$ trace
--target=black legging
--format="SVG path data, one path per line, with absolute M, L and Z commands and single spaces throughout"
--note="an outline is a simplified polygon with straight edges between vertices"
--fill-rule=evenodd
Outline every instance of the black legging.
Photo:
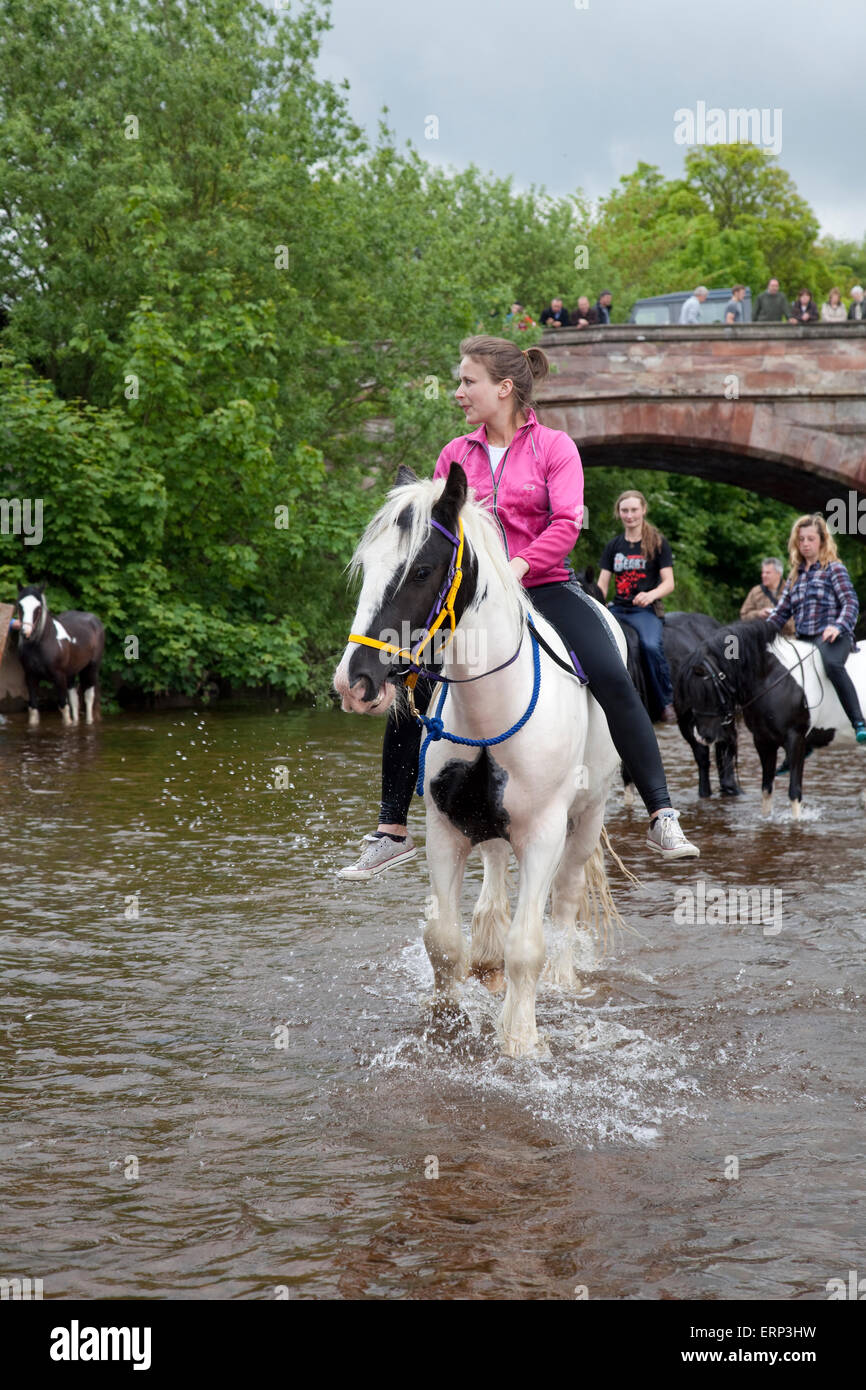
M 656 738 L 648 715 L 629 676 L 613 636 L 601 614 L 574 580 L 533 587 L 529 592 L 533 605 L 558 630 L 569 650 L 575 652 L 589 682 L 589 688 L 603 708 L 616 749 L 630 773 L 650 814 L 671 804 Z M 380 823 L 405 825 L 417 777 L 418 756 L 423 727 L 405 714 L 396 719 L 391 715 L 387 721 L 383 748 Z M 421 677 L 416 685 L 415 702 L 420 711 L 426 711 L 432 694 L 432 684 Z
M 823 640 L 820 636 L 801 638 L 816 645 L 823 660 L 827 676 L 835 689 L 845 713 L 853 726 L 864 719 L 855 686 L 845 668 L 845 662 L 853 649 L 854 643 L 852 637 L 841 629 L 839 635 L 833 642 Z

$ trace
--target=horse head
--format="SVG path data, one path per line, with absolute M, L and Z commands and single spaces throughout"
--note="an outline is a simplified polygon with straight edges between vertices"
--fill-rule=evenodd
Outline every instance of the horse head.
M 342 699 L 342 710 L 360 713 L 386 713 L 396 695 L 395 677 L 411 668 L 412 660 L 424 645 L 420 663 L 426 668 L 434 664 L 435 652 L 425 640 L 450 596 L 455 625 L 474 596 L 478 566 L 468 549 L 463 555 L 459 580 L 456 571 L 459 543 L 460 515 L 467 498 L 467 479 L 461 465 L 452 463 L 443 491 L 437 482 L 420 482 L 412 470 L 403 466 L 385 504 L 367 528 L 352 561 L 351 569 L 364 575 L 349 642 L 334 677 L 334 688 Z
M 26 586 L 19 589 L 18 602 L 20 628 L 22 639 L 26 641 L 39 640 L 45 627 L 48 615 L 48 607 L 43 588 L 34 586 Z
M 685 667 L 679 676 L 676 701 L 677 709 L 686 709 L 691 713 L 693 722 L 693 735 L 697 743 L 708 746 L 728 737 L 735 718 L 735 700 L 729 677 L 712 655 L 700 651 Z

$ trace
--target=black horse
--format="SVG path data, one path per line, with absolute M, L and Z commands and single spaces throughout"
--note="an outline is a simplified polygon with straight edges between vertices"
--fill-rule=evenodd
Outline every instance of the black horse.
M 84 699 L 86 723 L 93 723 L 99 671 L 104 651 L 105 634 L 102 623 L 92 613 L 68 610 L 55 619 L 49 612 L 43 589 L 27 585 L 18 594 L 18 617 L 12 625 L 19 630 L 18 654 L 27 680 L 29 700 L 29 723 L 39 723 L 38 689 L 41 679 L 53 682 L 62 717 L 65 724 L 77 722 L 79 709 L 75 680 L 79 680 Z
M 698 797 L 705 798 L 712 796 L 710 777 L 710 746 L 695 736 L 695 711 L 691 686 L 683 679 L 698 649 L 722 629 L 718 621 L 703 613 L 671 613 L 665 619 L 664 646 L 671 672 L 674 691 L 674 704 L 681 734 L 690 746 L 698 769 Z M 724 796 L 743 795 L 737 776 L 737 721 L 725 721 L 713 742 L 720 793 Z
M 768 631 L 764 622 L 752 620 L 719 628 L 694 651 L 679 675 L 680 698 L 689 705 L 694 723 L 694 736 L 707 747 L 735 728 L 736 715 L 740 711 L 752 735 L 762 768 L 762 810 L 770 814 L 778 748 L 785 748 L 790 769 L 788 793 L 794 819 L 799 818 L 802 795 L 802 773 L 807 747 L 828 743 L 833 733 L 817 729 L 809 736 L 810 715 L 802 688 L 777 659 L 768 645 Z

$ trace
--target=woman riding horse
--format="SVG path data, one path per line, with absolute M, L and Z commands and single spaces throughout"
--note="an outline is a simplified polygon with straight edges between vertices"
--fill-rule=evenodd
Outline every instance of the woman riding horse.
M 822 514 L 803 515 L 795 521 L 789 537 L 788 546 L 791 567 L 787 584 L 780 600 L 766 621 L 775 635 L 793 615 L 797 639 L 814 643 L 821 655 L 827 675 L 852 726 L 858 743 L 866 743 L 866 724 L 854 685 L 845 669 L 845 663 L 854 648 L 854 629 L 859 611 L 859 602 L 846 566 L 839 560 L 835 543 Z
M 613 510 L 614 519 L 622 522 L 625 531 L 607 543 L 601 558 L 598 583 L 605 600 L 612 573 L 615 580 L 615 596 L 610 609 L 620 622 L 633 628 L 637 633 L 647 672 L 651 705 L 665 722 L 677 723 L 677 716 L 673 702 L 673 685 L 663 643 L 663 620 L 654 605 L 674 590 L 673 559 L 669 543 L 662 533 L 647 521 L 647 503 L 642 493 L 630 488 L 618 497 Z
M 478 502 L 489 502 L 513 571 L 530 592 L 533 604 L 557 629 L 588 680 L 589 688 L 604 710 L 616 749 L 630 770 L 650 815 L 647 844 L 667 860 L 700 855 L 683 834 L 669 794 L 654 731 L 602 616 L 574 579 L 566 560 L 576 541 L 583 518 L 583 472 L 577 448 L 567 433 L 540 425 L 531 404 L 534 381 L 542 380 L 550 369 L 546 354 L 538 347 L 523 350 L 505 340 L 479 334 L 461 342 L 460 383 L 454 395 L 474 432 L 454 438 L 441 451 L 433 477 L 447 477 L 451 462 L 461 463 Z M 382 797 L 378 829 L 366 837 L 360 859 L 340 873 L 345 878 L 366 879 L 413 857 L 417 852 L 406 825 L 417 774 L 421 724 L 389 716 L 386 724 L 382 765 Z M 426 712 L 433 684 L 421 678 L 415 688 L 415 706 Z

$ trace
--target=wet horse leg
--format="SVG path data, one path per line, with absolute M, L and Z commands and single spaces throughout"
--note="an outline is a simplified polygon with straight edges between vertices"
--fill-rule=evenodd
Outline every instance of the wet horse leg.
M 584 897 L 586 878 L 586 864 L 599 840 L 604 813 L 604 803 L 586 810 L 576 819 L 573 827 L 567 835 L 562 858 L 553 882 L 551 907 L 553 926 L 557 942 L 557 949 L 550 962 L 549 975 L 552 982 L 566 988 L 575 988 L 574 955 L 578 909 Z
M 506 938 L 505 960 L 507 987 L 505 1003 L 499 1023 L 499 1031 L 504 1055 L 518 1057 L 533 1053 L 538 1046 L 535 1005 L 537 982 L 544 963 L 545 949 L 543 926 L 543 913 L 562 854 L 566 832 L 566 816 L 564 811 L 548 815 L 543 825 L 537 827 L 530 842 L 515 847 L 520 867 L 520 886 L 515 914 Z
M 431 883 L 431 894 L 427 901 L 425 912 L 424 942 L 434 973 L 434 1007 L 458 1003 L 457 983 L 467 977 L 466 948 L 460 924 L 460 894 L 466 860 L 471 848 L 470 841 L 453 827 L 436 809 L 428 804 L 426 852 Z
M 503 840 L 489 840 L 480 845 L 484 868 L 483 885 L 473 912 L 471 931 L 471 972 L 493 993 L 499 992 L 505 985 L 504 964 L 506 935 L 511 918 L 506 883 L 506 873 L 511 850 L 509 843 Z

